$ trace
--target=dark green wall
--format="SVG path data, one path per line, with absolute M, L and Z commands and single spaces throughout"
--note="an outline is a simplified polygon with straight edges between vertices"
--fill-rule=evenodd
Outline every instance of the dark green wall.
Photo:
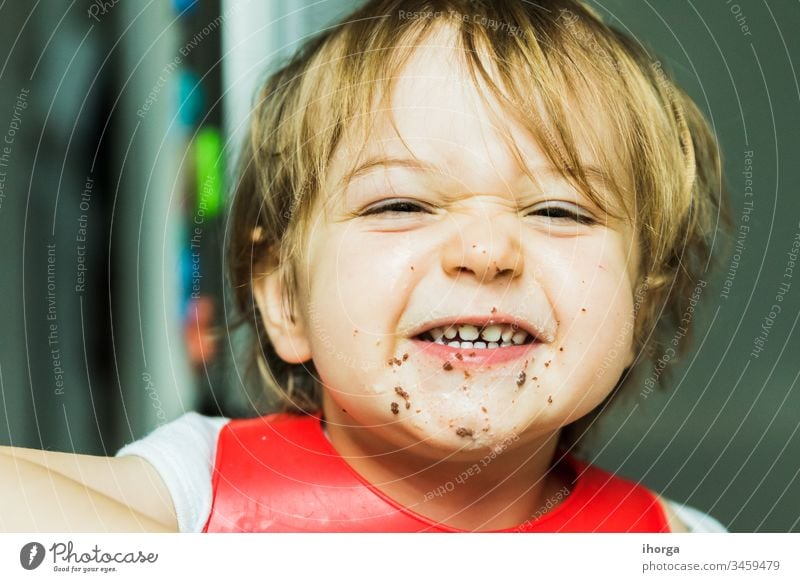
M 730 212 L 736 228 L 742 225 L 750 229 L 733 234 L 741 238 L 737 255 L 725 261 L 724 273 L 713 278 L 702 294 L 698 339 L 691 354 L 676 366 L 662 392 L 635 398 L 602 425 L 603 440 L 593 446 L 600 464 L 639 479 L 671 498 L 708 511 L 734 531 L 800 531 L 800 384 L 800 335 L 797 328 L 800 311 L 800 255 L 793 271 L 787 271 L 793 241 L 800 242 L 800 147 L 800 93 L 797 70 L 800 65 L 800 40 L 795 30 L 800 18 L 800 4 L 793 1 L 618 1 L 592 2 L 605 16 L 655 50 L 709 118 L 721 144 L 730 192 Z M 746 152 L 751 152 L 752 196 L 745 195 Z M 763 324 L 769 329 L 760 353 L 756 348 Z M 781 312 L 770 318 L 772 304 L 779 305 Z M 782 283 L 785 294 L 777 301 Z

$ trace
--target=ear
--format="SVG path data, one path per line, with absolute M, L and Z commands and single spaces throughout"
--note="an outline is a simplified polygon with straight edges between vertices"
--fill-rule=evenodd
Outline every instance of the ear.
M 252 282 L 254 298 L 271 343 L 280 358 L 288 363 L 297 364 L 311 360 L 311 347 L 306 325 L 301 314 L 295 313 L 293 319 L 285 303 L 285 292 L 281 268 L 273 268 Z

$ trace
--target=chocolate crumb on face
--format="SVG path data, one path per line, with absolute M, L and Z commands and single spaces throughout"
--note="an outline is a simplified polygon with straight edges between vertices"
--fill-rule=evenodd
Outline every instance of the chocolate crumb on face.
M 455 358 L 459 360 L 463 360 L 463 355 L 459 352 L 458 351 L 455 355 Z
M 483 413 L 487 413 L 488 412 L 486 407 L 482 405 L 481 410 Z
M 473 435 L 473 430 L 468 428 L 463 427 L 459 427 L 456 431 L 457 436 L 462 437 L 472 437 Z
M 563 347 L 559 347 L 559 351 L 562 352 L 564 351 L 564 348 Z
M 476 355 L 477 354 L 473 351 L 474 352 L 470 352 L 469 355 L 471 357 L 475 357 Z
M 443 368 L 445 371 L 449 371 L 453 369 L 453 368 L 452 364 L 448 361 L 447 361 L 443 364 Z
M 491 313 L 493 314 L 497 312 L 497 308 L 496 307 L 492 307 L 491 309 Z
M 544 363 L 545 367 L 549 367 L 549 366 L 551 362 L 550 360 L 549 360 Z
M 464 370 L 464 378 L 467 379 L 471 377 L 471 374 L 466 370 Z
M 537 376 L 533 376 L 532 379 L 532 381 L 538 381 L 538 377 Z
M 547 400 L 548 404 L 552 404 L 553 400 L 552 401 L 552 396 L 548 395 L 548 396 Z
M 587 311 L 586 308 L 581 308 L 581 312 L 585 312 Z
M 404 399 L 405 403 L 405 408 L 408 409 L 410 408 L 410 397 L 409 393 L 404 390 L 401 386 L 396 386 L 395 391 L 398 395 Z
M 421 409 L 415 409 L 417 410 L 414 412 L 419 413 L 421 412 Z
M 520 387 L 523 385 L 526 379 L 526 373 L 523 371 L 521 371 L 518 376 L 516 382 L 517 386 Z
M 390 407 L 393 414 L 397 415 L 398 413 L 399 415 L 399 404 L 396 402 L 392 402 Z
M 408 353 L 404 353 L 402 357 L 402 360 L 405 361 L 408 359 L 409 355 Z

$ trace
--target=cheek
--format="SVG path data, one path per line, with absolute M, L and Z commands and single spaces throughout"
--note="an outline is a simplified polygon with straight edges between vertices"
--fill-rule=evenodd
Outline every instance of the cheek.
M 406 298 L 414 277 L 412 237 L 404 234 L 375 236 L 350 230 L 318 232 L 308 255 L 308 270 L 305 276 L 308 291 L 307 316 L 313 359 L 321 378 L 340 389 L 345 386 L 348 391 L 374 393 L 382 390 L 376 383 L 389 357 L 399 355 L 392 352 L 393 340 L 392 333 L 406 304 Z
M 623 246 L 618 241 L 600 240 L 574 243 L 562 254 L 560 266 L 554 274 L 549 290 L 558 321 L 558 342 L 554 347 L 553 357 L 548 371 L 559 375 L 560 394 L 553 397 L 567 407 L 571 416 L 578 417 L 595 407 L 615 385 L 627 364 L 633 338 L 634 325 L 632 285 Z

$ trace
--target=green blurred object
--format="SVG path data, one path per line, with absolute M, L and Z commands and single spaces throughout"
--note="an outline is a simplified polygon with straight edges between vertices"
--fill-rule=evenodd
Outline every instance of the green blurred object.
M 195 156 L 197 192 L 196 201 L 196 213 L 197 217 L 214 218 L 222 208 L 223 184 L 222 149 L 222 139 L 219 130 L 213 127 L 204 127 L 199 130 L 195 140 Z

